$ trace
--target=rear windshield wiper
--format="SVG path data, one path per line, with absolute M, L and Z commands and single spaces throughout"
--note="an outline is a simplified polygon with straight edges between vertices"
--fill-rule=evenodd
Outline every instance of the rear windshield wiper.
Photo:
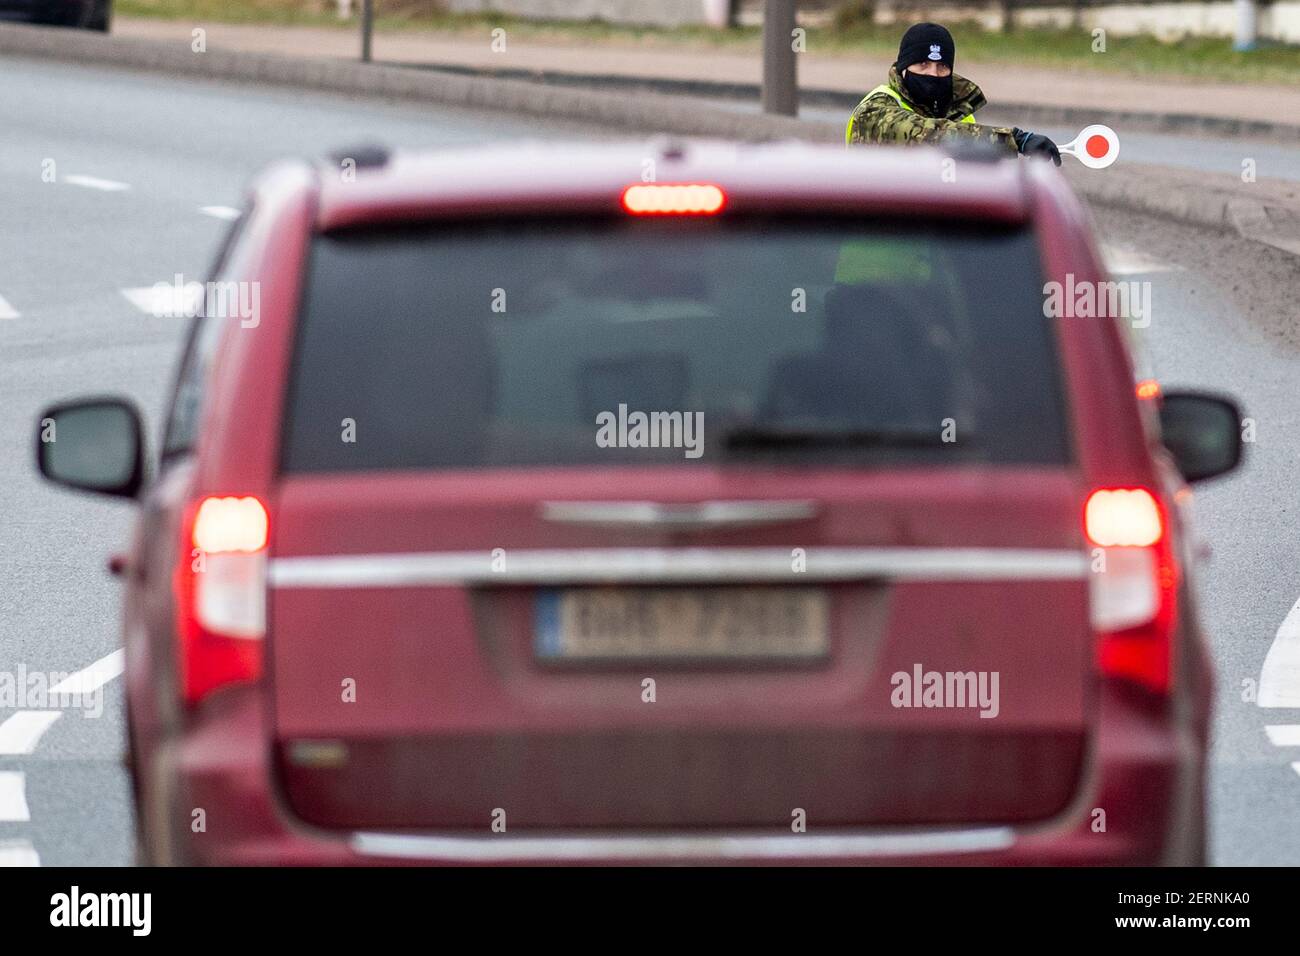
M 874 429 L 862 430 L 816 429 L 792 427 L 749 427 L 734 430 L 722 436 L 722 445 L 731 450 L 808 450 L 873 448 L 940 447 L 945 445 L 942 427 L 937 427 L 932 431 L 918 431 L 914 429 Z M 969 442 L 969 436 L 963 435 L 961 440 L 964 445 Z

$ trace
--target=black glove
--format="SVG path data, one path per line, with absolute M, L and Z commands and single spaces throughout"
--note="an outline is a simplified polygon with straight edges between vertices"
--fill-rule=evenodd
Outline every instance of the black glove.
M 1013 128 L 1013 136 L 1019 153 L 1028 156 L 1041 156 L 1051 159 L 1056 166 L 1061 166 L 1061 156 L 1057 146 L 1049 137 L 1016 128 Z

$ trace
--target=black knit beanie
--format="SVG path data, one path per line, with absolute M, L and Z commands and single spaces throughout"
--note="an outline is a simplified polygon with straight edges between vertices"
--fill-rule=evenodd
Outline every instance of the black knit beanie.
M 953 39 L 949 31 L 941 25 L 928 22 L 916 24 L 908 28 L 901 39 L 896 67 L 900 73 L 913 64 L 927 60 L 942 63 L 953 69 L 955 57 L 955 47 Z

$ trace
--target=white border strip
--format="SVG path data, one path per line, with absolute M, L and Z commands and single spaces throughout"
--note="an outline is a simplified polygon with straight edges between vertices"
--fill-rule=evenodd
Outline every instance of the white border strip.
M 577 837 L 458 837 L 373 833 L 356 833 L 350 842 L 353 850 L 366 856 L 487 863 L 496 862 L 671 860 L 848 859 L 972 853 L 1006 850 L 1015 844 L 1015 831 L 1004 826 L 962 830 L 879 834 L 759 835 L 745 834 Z
M 0 756 L 27 755 L 33 753 L 42 736 L 61 716 L 62 712 L 58 710 L 35 711 L 25 710 L 16 713 L 0 723 Z
M 30 820 L 30 813 L 25 794 L 25 774 L 20 771 L 0 771 L 0 822 L 26 822 Z
M 41 866 L 40 856 L 29 840 L 19 840 L 0 840 L 0 868 L 15 867 L 37 867 Z
M 1271 744 L 1281 747 L 1300 746 L 1300 723 L 1290 725 L 1269 725 L 1265 727 L 1265 731 Z
M 68 174 L 63 177 L 63 182 L 77 186 L 107 192 L 127 191 L 131 188 L 129 184 L 121 182 L 83 174 Z
M 120 648 L 111 652 L 87 667 L 70 675 L 50 688 L 49 695 L 84 695 L 92 693 L 109 681 L 123 673 L 125 660 L 124 649 Z
M 218 205 L 200 206 L 198 211 L 202 214 L 224 221 L 234 221 L 240 218 L 241 213 L 240 210 L 232 207 Z
M 805 553 L 806 570 L 794 572 L 791 548 L 707 549 L 672 549 L 509 550 L 498 564 L 488 552 L 454 552 L 288 557 L 273 559 L 269 566 L 269 584 L 276 589 L 437 586 L 500 583 L 562 584 L 569 583 L 616 583 L 813 582 L 872 579 L 944 581 L 1029 580 L 1070 580 L 1086 578 L 1089 566 L 1085 554 L 1072 550 L 924 548 L 888 549 L 810 549 Z
M 1258 699 L 1258 706 L 1272 708 L 1300 708 L 1300 601 L 1296 602 L 1280 626 L 1263 665 L 1260 676 Z

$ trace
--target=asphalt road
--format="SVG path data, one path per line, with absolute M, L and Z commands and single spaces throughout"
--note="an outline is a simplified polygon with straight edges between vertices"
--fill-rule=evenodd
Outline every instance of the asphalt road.
M 40 483 L 31 464 L 32 427 L 40 408 L 59 397 L 89 393 L 123 393 L 138 400 L 157 435 L 159 408 L 173 372 L 184 321 L 147 315 L 125 293 L 175 276 L 202 277 L 224 229 L 220 209 L 239 205 L 243 183 L 270 159 L 367 141 L 429 146 L 590 133 L 581 129 L 428 106 L 384 105 L 332 96 L 178 80 L 60 64 L 5 60 L 0 129 L 0 554 L 0 671 L 74 672 L 100 661 L 106 701 L 100 717 L 69 710 L 39 737 L 30 754 L 0 708 L 0 864 L 39 861 L 46 865 L 116 865 L 131 860 L 131 822 L 126 779 L 120 765 L 123 731 L 120 679 L 112 679 L 118 645 L 116 585 L 104 570 L 106 556 L 126 541 L 130 507 L 65 493 Z M 1148 219 L 1102 212 L 1098 223 L 1124 278 L 1152 281 L 1153 322 L 1143 335 L 1164 381 L 1234 391 L 1259 425 L 1247 470 L 1197 493 L 1197 513 L 1215 554 L 1202 573 L 1202 609 L 1213 636 L 1221 686 L 1212 781 L 1213 855 L 1217 863 L 1298 864 L 1300 857 L 1300 747 L 1271 744 L 1264 727 L 1300 723 L 1300 709 L 1262 708 L 1243 698 L 1244 682 L 1257 680 L 1277 630 L 1300 593 L 1300 504 L 1295 480 L 1300 414 L 1294 397 L 1300 358 L 1293 322 L 1298 279 L 1295 261 L 1278 252 Z M 13 783 L 21 774 L 25 785 L 16 801 Z M 56 181 L 43 181 L 53 160 Z

